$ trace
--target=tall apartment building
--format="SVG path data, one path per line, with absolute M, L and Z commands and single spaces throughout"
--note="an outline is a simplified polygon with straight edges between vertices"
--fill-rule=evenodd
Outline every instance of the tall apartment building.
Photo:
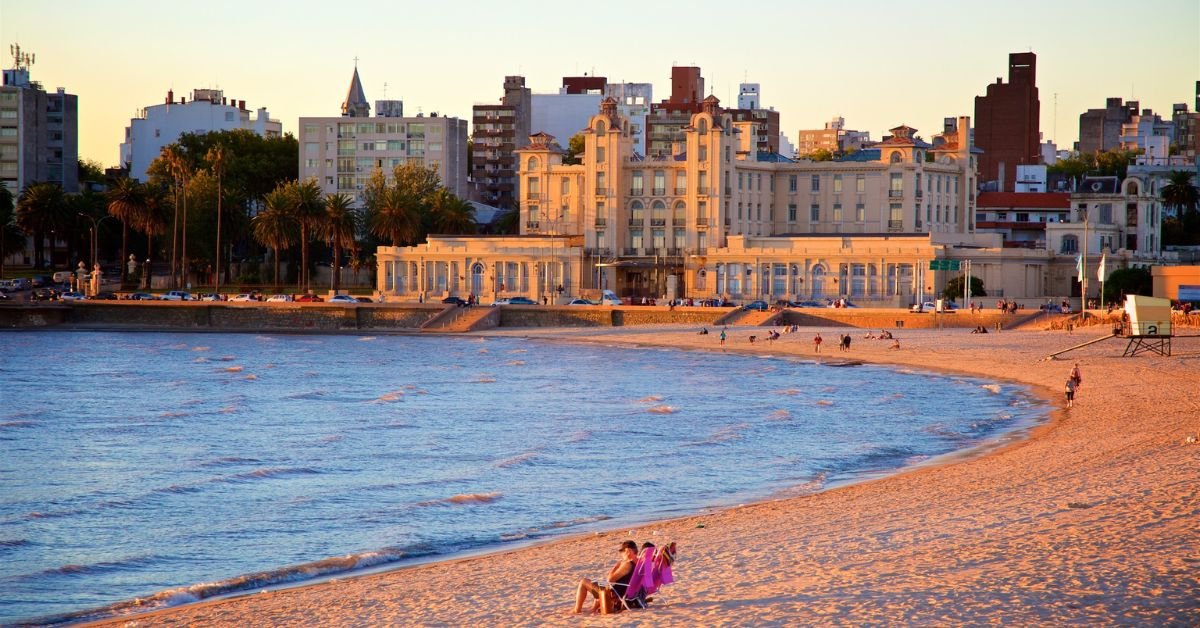
M 1036 82 L 1036 54 L 1031 52 L 1010 54 L 1008 84 L 1001 77 L 987 87 L 986 95 L 975 97 L 975 145 L 983 151 L 980 160 L 979 177 L 982 182 L 997 182 L 996 188 L 1001 191 L 1013 191 L 1016 167 L 1020 165 L 1032 165 L 1040 163 L 1040 104 Z
M 533 106 L 531 90 L 525 86 L 525 79 L 521 76 L 506 76 L 504 82 L 504 94 L 499 104 L 474 105 L 472 117 L 472 139 L 473 151 L 470 175 L 480 188 L 480 200 L 486 204 L 502 208 L 514 207 L 518 195 L 514 150 L 526 144 L 531 131 L 531 119 Z
M 755 147 L 756 151 L 771 153 L 779 153 L 780 147 L 780 136 L 779 113 L 772 108 L 764 108 L 761 104 L 761 98 L 760 85 L 756 83 L 742 83 L 739 87 L 738 109 L 727 109 L 735 122 L 749 121 L 754 123 Z
M 658 103 L 652 104 L 646 121 L 647 135 L 645 156 L 660 156 L 673 154 L 673 149 L 676 144 L 684 139 L 684 128 L 689 124 L 691 115 L 701 112 L 705 88 L 705 81 L 698 66 L 677 66 L 672 68 L 670 97 Z
M 1124 102 L 1120 97 L 1106 98 L 1105 108 L 1088 110 L 1079 116 L 1079 139 L 1075 149 L 1082 153 L 1093 153 L 1115 149 L 1120 146 L 1122 126 L 1139 112 L 1139 101 Z
M 1175 145 L 1178 149 L 1178 154 L 1193 161 L 1200 152 L 1200 81 L 1196 81 L 1195 111 L 1189 111 L 1186 103 L 1179 103 L 1174 105 L 1172 119 L 1175 126 Z
M 605 77 L 586 76 L 582 77 L 563 77 L 562 86 L 556 94 L 533 94 L 530 130 L 534 133 L 545 133 L 554 137 L 565 148 L 571 137 L 585 129 L 590 118 L 598 110 L 601 100 L 608 95 L 617 100 L 620 114 L 631 121 L 631 130 L 637 154 L 645 154 L 645 119 L 652 101 L 652 85 L 644 83 L 609 83 Z
M 840 116 L 836 116 L 830 121 L 825 123 L 823 129 L 813 130 L 799 130 L 798 135 L 798 144 L 796 150 L 796 155 L 801 157 L 812 154 L 818 150 L 826 150 L 832 153 L 842 153 L 859 150 L 870 144 L 870 132 L 845 129 L 845 120 Z
M 39 182 L 56 182 L 67 192 L 79 191 L 78 168 L 78 97 L 59 88 L 54 92 L 46 92 L 39 82 L 31 80 L 29 69 L 34 60 L 33 54 L 21 52 L 19 46 L 14 46 L 14 68 L 3 70 L 0 88 L 0 181 L 15 197 L 28 185 Z
M 363 189 L 374 172 L 379 169 L 390 181 L 395 167 L 413 160 L 436 171 L 444 187 L 464 199 L 468 194 L 467 167 L 467 121 L 458 118 L 443 117 L 434 112 L 428 116 L 403 117 L 403 102 L 394 100 L 376 101 L 376 116 L 370 116 L 370 107 L 355 68 L 347 96 L 342 105 L 342 115 L 337 117 L 300 117 L 299 151 L 300 179 L 315 177 L 324 192 L 345 194 L 353 199 L 356 206 L 361 206 Z
M 130 178 L 145 180 L 149 166 L 160 154 L 164 147 L 175 142 L 185 133 L 199 134 L 216 131 L 249 130 L 263 137 L 278 137 L 283 133 L 280 120 L 271 119 L 267 107 L 259 107 L 252 118 L 245 101 L 226 97 L 222 89 L 193 89 L 190 102 L 186 97 L 175 98 L 173 90 L 168 90 L 163 103 L 146 107 L 140 111 L 139 117 L 131 120 L 125 131 L 125 138 L 120 147 L 120 162 L 129 165 Z

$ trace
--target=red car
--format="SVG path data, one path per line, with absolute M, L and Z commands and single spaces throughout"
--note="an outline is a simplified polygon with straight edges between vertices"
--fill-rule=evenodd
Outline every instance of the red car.
M 324 300 L 319 296 L 312 294 L 304 294 L 300 295 L 296 295 L 293 301 L 300 302 L 323 302 Z

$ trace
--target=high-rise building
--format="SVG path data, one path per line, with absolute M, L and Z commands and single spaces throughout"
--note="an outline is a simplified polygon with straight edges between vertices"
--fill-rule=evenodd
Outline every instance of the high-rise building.
M 1016 167 L 1020 165 L 1034 165 L 1040 163 L 1040 104 L 1036 82 L 1036 54 L 1030 53 L 1010 53 L 1008 84 L 1001 77 L 987 87 L 986 95 L 975 97 L 975 145 L 982 150 L 978 175 L 981 182 L 997 182 L 996 188 L 1002 191 L 1013 191 Z
M 477 105 L 473 106 L 472 135 L 473 151 L 471 169 L 471 176 L 480 188 L 480 200 L 486 204 L 505 208 L 514 207 L 518 195 L 514 150 L 525 145 L 531 132 L 532 100 L 531 90 L 525 86 L 525 79 L 521 76 L 506 76 L 504 82 L 504 94 L 499 104 Z
M 1101 109 L 1089 109 L 1079 117 L 1079 139 L 1076 148 L 1080 153 L 1092 153 L 1114 149 L 1120 146 L 1122 126 L 1138 113 L 1139 103 L 1135 101 L 1124 102 L 1121 97 L 1106 98 L 1106 106 Z
M 674 149 L 684 138 L 684 130 L 690 122 L 692 114 L 701 112 L 704 97 L 705 81 L 698 66 L 677 66 L 672 68 L 671 85 L 671 96 L 667 99 L 651 105 L 650 114 L 647 118 L 646 155 L 656 157 L 674 155 Z
M 190 102 L 185 96 L 176 100 L 172 89 L 168 90 L 163 104 L 145 107 L 138 118 L 131 119 L 130 124 L 125 130 L 125 140 L 120 146 L 120 164 L 128 164 L 130 178 L 145 180 L 149 166 L 158 157 L 165 146 L 176 142 L 183 133 L 201 133 L 242 129 L 251 131 L 263 137 L 279 137 L 283 131 L 280 121 L 271 119 L 267 107 L 260 107 L 252 119 L 245 100 L 228 99 L 220 89 L 193 89 Z
M 830 121 L 825 123 L 824 129 L 812 130 L 800 130 L 798 135 L 799 141 L 796 151 L 796 155 L 802 157 L 810 155 L 818 150 L 826 150 L 832 153 L 842 153 L 859 150 L 870 143 L 870 132 L 845 129 L 845 120 L 840 116 L 836 116 Z
M 760 85 L 756 83 L 742 83 L 739 88 L 738 108 L 727 110 L 735 122 L 750 121 L 754 123 L 755 149 L 760 152 L 779 153 L 780 143 L 779 113 L 772 108 L 764 108 L 761 103 Z
M 38 82 L 31 80 L 29 68 L 36 58 L 13 45 L 14 66 L 3 70 L 3 80 L 0 86 L 0 183 L 16 196 L 28 185 L 39 182 L 59 183 L 66 192 L 79 191 L 78 168 L 78 100 L 76 95 L 66 93 L 64 87 L 52 92 L 46 92 Z
M 432 113 L 428 116 L 402 117 L 402 103 L 394 100 L 376 101 L 376 116 L 370 116 L 370 107 L 355 68 L 347 96 L 341 107 L 342 115 L 337 117 L 302 117 L 299 121 L 299 173 L 301 180 L 314 176 L 325 193 L 345 194 L 353 199 L 356 206 L 362 206 L 362 194 L 367 182 L 377 169 L 390 180 L 395 167 L 413 161 L 436 170 L 443 186 L 456 195 L 465 198 L 468 194 L 466 149 L 467 143 L 467 121 Z

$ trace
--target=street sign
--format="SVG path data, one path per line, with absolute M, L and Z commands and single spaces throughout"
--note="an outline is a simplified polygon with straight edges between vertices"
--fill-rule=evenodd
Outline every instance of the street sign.
M 938 259 L 930 260 L 929 270 L 934 270 L 959 271 L 961 267 L 961 262 L 958 260 Z

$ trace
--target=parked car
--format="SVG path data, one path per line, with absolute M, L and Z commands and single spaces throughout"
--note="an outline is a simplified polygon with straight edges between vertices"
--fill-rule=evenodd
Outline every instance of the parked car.
M 277 294 L 273 295 L 266 299 L 266 302 L 271 302 L 275 303 L 284 302 L 293 302 L 293 298 L 291 295 L 283 294 Z
M 537 302 L 526 297 L 517 296 L 498 300 L 494 303 L 497 305 L 536 305 Z
M 826 307 L 826 304 L 818 301 L 812 300 L 801 301 L 795 302 L 795 307 L 802 308 L 817 308 Z
M 577 298 L 568 303 L 569 306 L 583 306 L 598 305 L 598 303 L 585 299 L 581 298 Z
M 601 305 L 610 306 L 618 306 L 623 305 L 622 300 L 611 290 L 603 290 L 600 302 Z
M 145 292 L 136 292 L 131 294 L 126 297 L 129 300 L 156 300 L 157 298 L 153 294 Z
M 30 296 L 30 301 L 49 301 L 56 300 L 60 297 L 58 291 L 52 288 L 46 287 L 40 287 L 33 290 Z
M 235 297 L 229 298 L 230 302 L 256 302 L 257 300 L 254 296 L 248 293 L 243 293 L 233 296 Z
M 117 300 L 117 297 L 115 293 L 108 291 L 98 293 L 91 298 L 94 300 Z
M 223 301 L 226 299 L 221 295 L 213 293 L 209 293 L 200 296 L 199 300 L 209 302 Z
M 371 297 L 363 296 L 355 297 L 356 301 L 360 303 L 372 303 L 374 302 Z
M 0 301 L 6 301 L 10 300 L 10 298 L 6 292 L 1 290 L 0 291 Z
M 743 306 L 742 309 L 749 310 L 766 311 L 770 309 L 768 304 L 762 300 L 757 300 Z
M 343 294 L 333 295 L 329 300 L 330 303 L 347 303 L 354 304 L 358 303 L 358 299 L 350 295 Z
M 164 294 L 160 298 L 161 300 L 172 301 L 188 301 L 193 299 L 188 291 L 175 291 L 170 291 Z
M 86 299 L 86 295 L 82 293 L 73 291 L 69 291 L 64 293 L 59 296 L 60 300 L 65 301 L 80 301 Z
M 913 312 L 918 312 L 922 311 L 933 312 L 937 311 L 935 302 L 924 302 L 918 305 L 913 305 L 909 310 Z M 958 309 L 958 306 L 951 302 L 943 302 L 943 311 L 952 311 Z
M 463 307 L 467 305 L 467 301 L 461 297 L 455 296 L 450 296 L 445 298 L 440 301 L 444 304 L 453 304 L 458 306 Z
M 297 302 L 322 302 L 325 300 L 323 298 L 317 295 L 313 294 L 303 294 L 295 296 L 294 301 Z

